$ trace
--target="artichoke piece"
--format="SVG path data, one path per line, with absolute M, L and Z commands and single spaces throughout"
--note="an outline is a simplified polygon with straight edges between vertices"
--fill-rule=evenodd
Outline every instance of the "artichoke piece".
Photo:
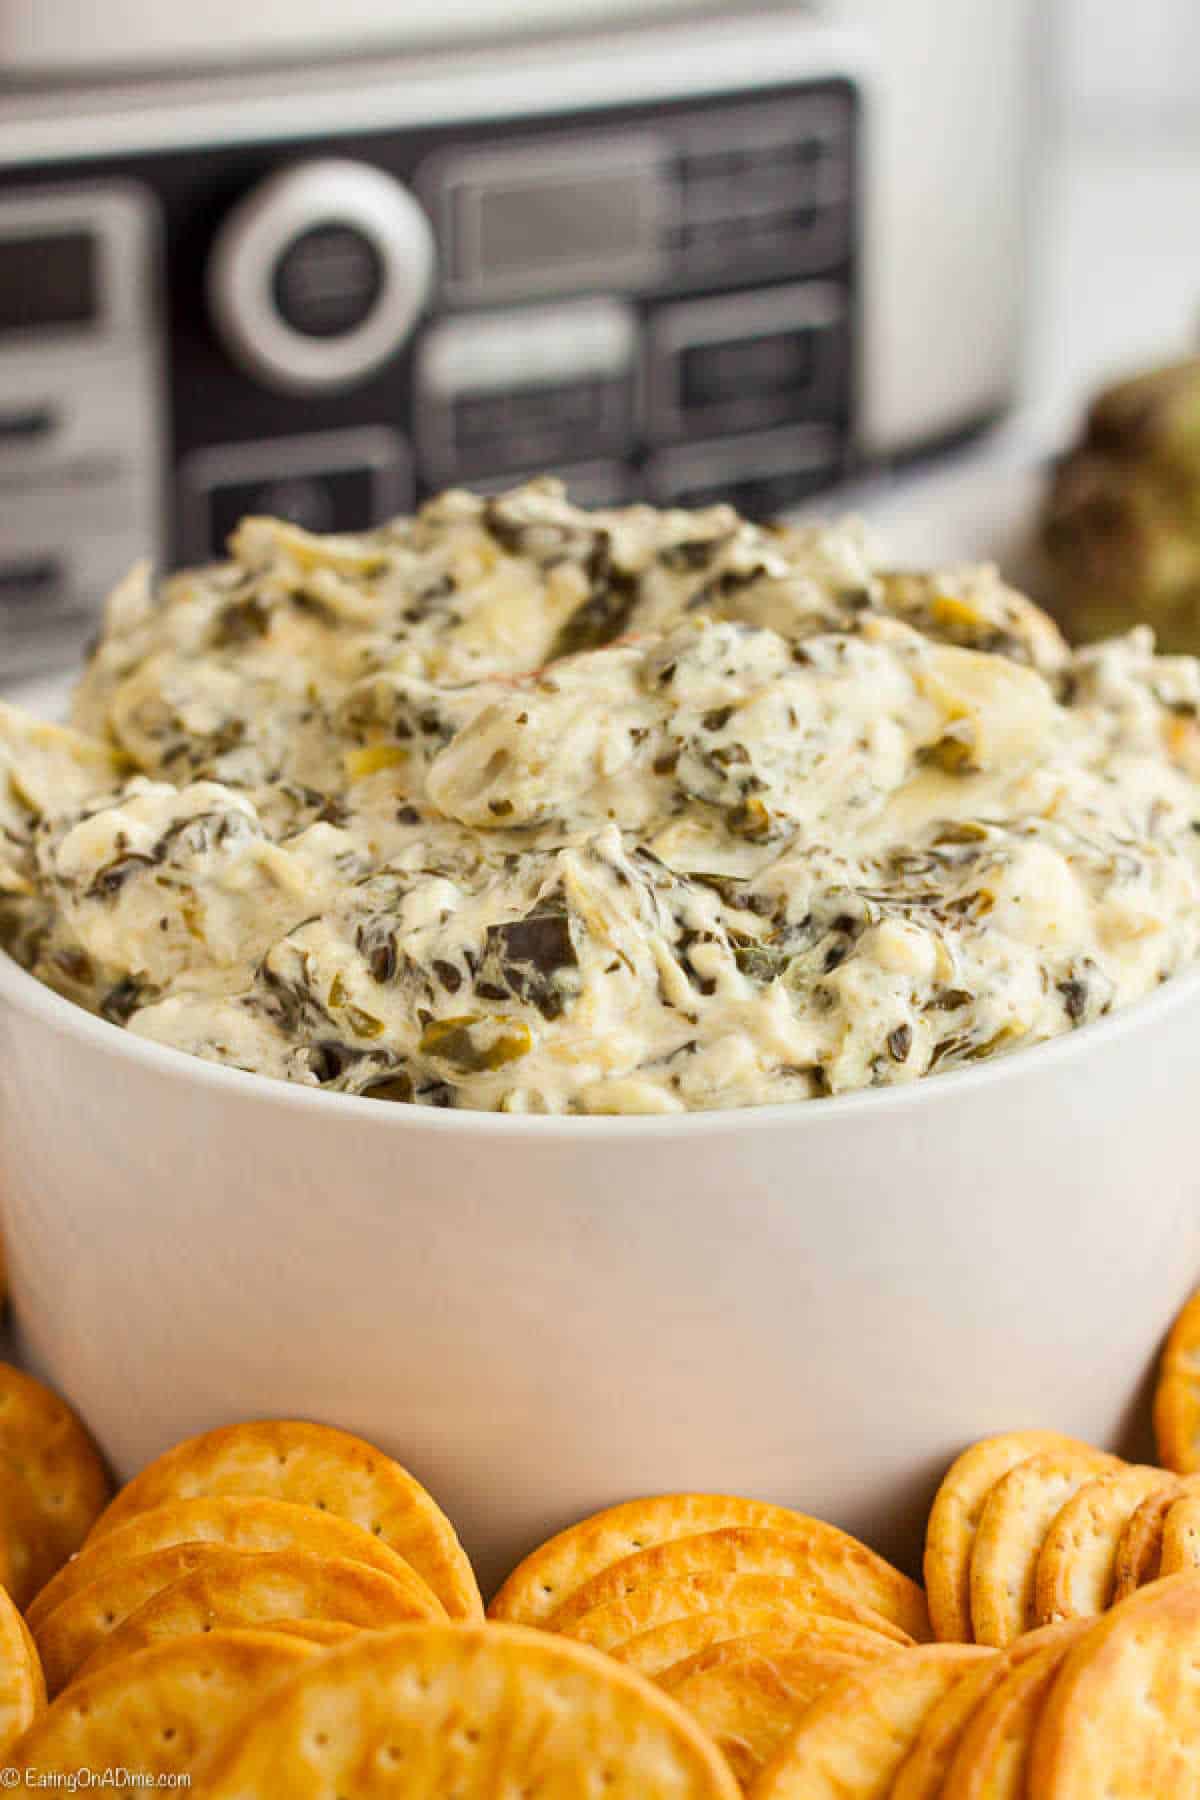
M 532 1034 L 524 1022 L 510 1017 L 468 1014 L 433 1021 L 425 1027 L 420 1040 L 421 1052 L 445 1062 L 461 1073 L 492 1072 L 527 1055 L 533 1046 Z
M 1200 652 L 1200 357 L 1146 372 L 1100 393 L 1090 409 L 1080 443 L 1057 464 L 1041 514 L 1039 534 L 1049 600 L 1072 636 L 1087 640 L 1122 632 L 1142 621 L 1154 626 L 1160 649 L 1169 652 Z

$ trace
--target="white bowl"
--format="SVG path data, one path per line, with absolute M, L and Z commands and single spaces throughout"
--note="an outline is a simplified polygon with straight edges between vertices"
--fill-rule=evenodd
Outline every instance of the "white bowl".
M 968 1440 L 993 1430 L 1040 1423 L 1110 1446 L 1122 1440 L 1165 1325 L 1197 1274 L 1200 1227 L 1200 971 L 1191 971 L 1114 1017 L 1022 1054 L 911 1086 L 795 1105 L 663 1119 L 547 1119 L 433 1111 L 316 1092 L 220 1068 L 141 1041 L 59 999 L 0 954 L 0 1175 L 18 1327 L 34 1361 L 79 1407 L 124 1477 L 182 1435 L 241 1416 L 298 1415 L 336 1422 L 386 1446 L 426 1481 L 454 1519 L 487 1585 L 551 1529 L 617 1498 L 676 1487 L 735 1491 L 786 1502 L 835 1520 L 912 1563 L 923 1509 L 944 1463 Z

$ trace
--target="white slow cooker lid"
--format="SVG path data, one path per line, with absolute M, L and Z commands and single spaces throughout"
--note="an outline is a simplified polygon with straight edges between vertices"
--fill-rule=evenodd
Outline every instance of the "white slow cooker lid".
M 204 0 L 202 6 L 175 0 L 49 0 L 0 0 L 0 75 L 16 76 L 139 68 L 241 64 L 249 57 L 302 57 L 321 53 L 352 54 L 474 39 L 495 40 L 539 32 L 722 9 L 699 0 L 336 0 L 253 0 Z

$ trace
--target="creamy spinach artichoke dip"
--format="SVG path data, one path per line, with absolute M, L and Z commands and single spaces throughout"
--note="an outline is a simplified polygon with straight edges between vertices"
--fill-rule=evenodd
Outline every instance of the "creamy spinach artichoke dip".
M 579 512 L 549 480 L 489 500 L 456 491 L 367 536 L 320 538 L 267 518 L 243 522 L 226 565 L 173 577 L 156 596 L 140 571 L 115 593 L 66 730 L 2 713 L 0 908 L 7 947 L 46 984 L 145 1039 L 288 1081 L 396 1101 L 523 1113 L 661 1113 L 807 1099 L 914 1080 L 1062 1034 L 1143 994 L 1197 956 L 1200 931 L 1200 663 L 1156 656 L 1147 631 L 1071 653 L 1048 618 L 984 568 L 918 575 L 878 567 L 854 528 L 754 527 L 729 510 Z

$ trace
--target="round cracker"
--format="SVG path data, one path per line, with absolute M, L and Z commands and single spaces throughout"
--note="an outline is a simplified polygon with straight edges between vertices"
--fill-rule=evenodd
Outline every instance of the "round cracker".
M 581 1585 L 543 1623 L 546 1629 L 565 1632 L 584 1614 L 634 1592 L 638 1587 L 693 1575 L 725 1573 L 765 1574 L 819 1583 L 831 1595 L 866 1607 L 892 1621 L 913 1640 L 929 1638 L 929 1620 L 923 1592 L 915 1583 L 853 1537 L 817 1520 L 784 1532 L 764 1527 L 727 1527 L 658 1544 L 620 1560 Z
M 357 1636 L 365 1628 L 334 1620 L 296 1619 L 276 1619 L 271 1622 L 269 1629 L 273 1632 L 295 1637 L 322 1648 L 340 1645 Z
M 1075 1619 L 1028 1634 L 1023 1655 L 1009 1659 L 1003 1676 L 982 1699 L 965 1726 L 941 1790 L 942 1800 L 1025 1800 L 1034 1732 L 1059 1670 L 1072 1647 L 1090 1628 L 1090 1620 Z
M 1087 1481 L 1063 1507 L 1050 1526 L 1038 1557 L 1035 1581 L 1035 1618 L 1040 1626 L 1066 1619 L 1100 1615 L 1112 1602 L 1118 1545 L 1125 1527 L 1137 1507 L 1163 1484 L 1162 1470 L 1143 1465 L 1129 1465 Z
M 1200 1684 L 1195 1677 L 1200 1660 L 1200 1575 L 1179 1574 L 1151 1583 L 1095 1622 L 1068 1653 L 1044 1707 L 1034 1740 L 1029 1790 L 1043 1800 L 1091 1800 L 1098 1794 L 1109 1800 L 1142 1800 L 1147 1796 L 1182 1796 L 1200 1793 Z
M 843 1622 L 817 1618 L 805 1626 L 778 1633 L 766 1632 L 715 1641 L 672 1665 L 654 1678 L 665 1691 L 671 1692 L 695 1675 L 747 1656 L 782 1657 L 806 1651 L 840 1657 L 861 1664 L 904 1653 L 904 1647 Z
M 1159 1572 L 1162 1577 L 1185 1572 L 1200 1570 L 1200 1494 L 1178 1496 L 1167 1512 L 1163 1524 Z
M 321 1654 L 317 1646 L 270 1630 L 215 1630 L 161 1642 L 78 1682 L 56 1700 L 13 1749 L 10 1760 L 45 1777 L 123 1769 L 143 1778 L 144 1786 L 171 1776 L 192 1774 L 204 1754 L 277 1684 Z
M 961 1643 L 918 1647 L 835 1681 L 810 1707 L 758 1779 L 752 1791 L 753 1800 L 884 1800 L 931 1709 L 953 1685 L 990 1655 L 987 1651 Z
M 736 1639 L 754 1639 L 761 1645 L 784 1649 L 815 1637 L 832 1646 L 846 1647 L 848 1640 L 859 1647 L 887 1654 L 908 1646 L 854 1619 L 821 1613 L 796 1602 L 794 1596 L 763 1600 L 760 1588 L 734 1597 L 710 1611 L 690 1613 L 641 1632 L 609 1649 L 608 1655 L 654 1680 L 715 1646 Z
M 288 1550 L 264 1553 L 229 1551 L 154 1595 L 103 1640 L 79 1672 L 79 1680 L 154 1643 L 219 1626 L 238 1627 L 263 1626 L 282 1619 L 331 1620 L 374 1631 L 419 1619 L 445 1616 L 438 1606 L 436 1615 L 426 1603 L 429 1591 L 419 1582 L 420 1593 L 361 1563 L 317 1556 L 305 1551 Z
M 970 1599 L 973 1634 L 978 1643 L 1002 1649 L 1036 1624 L 1036 1573 L 1038 1556 L 1053 1520 L 1069 1499 L 1095 1474 L 1120 1467 L 1119 1459 L 1085 1447 L 1044 1451 L 1013 1467 L 989 1492 L 978 1524 L 970 1564 Z
M 639 1587 L 630 1594 L 589 1611 L 568 1626 L 562 1634 L 608 1652 L 638 1635 L 691 1614 L 723 1611 L 733 1604 L 751 1608 L 755 1603 L 791 1607 L 794 1616 L 806 1618 L 815 1613 L 863 1625 L 907 1647 L 912 1642 L 897 1626 L 866 1608 L 830 1595 L 820 1583 L 768 1575 L 718 1574 L 683 1577 Z
M 593 1514 L 556 1535 L 527 1556 L 506 1580 L 488 1607 L 489 1618 L 540 1625 L 563 1607 L 577 1589 L 609 1567 L 651 1547 L 677 1539 L 734 1527 L 755 1528 L 793 1534 L 820 1523 L 780 1505 L 732 1496 L 696 1493 L 678 1493 L 635 1499 Z
M 972 1445 L 952 1463 L 938 1489 L 929 1515 L 924 1562 L 924 1577 L 933 1630 L 939 1640 L 969 1642 L 972 1637 L 969 1582 L 971 1555 L 980 1518 L 989 1492 L 1014 1466 L 1045 1450 L 1089 1447 L 1052 1430 L 1032 1429 L 991 1436 Z
M 1154 1428 L 1160 1460 L 1167 1469 L 1177 1473 L 1186 1474 L 1200 1471 L 1200 1290 L 1196 1291 L 1180 1312 L 1173 1325 L 1163 1351 L 1153 1405 Z
M 29 1608 L 28 1617 L 36 1635 L 47 1617 L 67 1599 L 118 1565 L 181 1543 L 214 1543 L 230 1549 L 264 1551 L 295 1549 L 358 1561 L 378 1569 L 405 1584 L 415 1580 L 429 1593 L 435 1612 L 441 1607 L 416 1571 L 384 1543 L 349 1520 L 287 1501 L 251 1496 L 212 1496 L 172 1502 L 135 1516 L 122 1525 L 88 1542 L 80 1553 L 54 1577 Z
M 1164 1474 L 1162 1486 L 1147 1497 L 1135 1510 L 1122 1530 L 1115 1559 L 1112 1604 L 1117 1605 L 1160 1574 L 1163 1532 L 1167 1514 L 1177 1498 L 1187 1491 L 1191 1478 L 1179 1478 Z
M 108 1500 L 112 1489 L 103 1460 L 88 1432 L 68 1404 L 38 1380 L 6 1363 L 0 1363 L 0 1460 L 20 1478 L 45 1535 L 44 1560 L 37 1565 L 39 1583 L 78 1549 Z M 0 1521 L 8 1525 L 7 1506 L 0 1491 Z
M 25 1607 L 45 1582 L 51 1578 L 63 1561 L 41 1507 L 37 1503 L 23 1477 L 0 1457 L 0 1586 L 10 1595 L 19 1608 Z
M 94 1535 L 106 1534 L 135 1515 L 172 1500 L 214 1495 L 257 1495 L 319 1508 L 362 1526 L 404 1558 L 425 1578 L 451 1617 L 482 1618 L 482 1603 L 474 1574 L 451 1523 L 424 1487 L 391 1457 L 348 1432 L 308 1421 L 252 1421 L 214 1430 L 182 1442 L 143 1470 L 117 1497 L 95 1526 Z
M 694 1659 L 699 1665 L 665 1687 L 716 1743 L 744 1789 L 748 1787 L 794 1729 L 801 1715 L 834 1681 L 863 1667 L 867 1658 L 810 1645 L 782 1651 L 747 1648 L 744 1642 L 717 1646 L 708 1661 Z M 894 1656 L 907 1654 L 893 1645 Z
M 968 1673 L 939 1700 L 926 1717 L 912 1749 L 896 1777 L 888 1800 L 940 1800 L 946 1777 L 964 1733 L 977 1708 L 1023 1658 L 1038 1647 L 1039 1633 L 1035 1632 L 1018 1641 L 1005 1652 L 993 1651 L 991 1659 Z
M 227 1546 L 218 1543 L 186 1542 L 115 1564 L 68 1598 L 40 1622 L 35 1636 L 50 1696 L 57 1696 L 105 1639 L 150 1598 L 197 1568 L 213 1564 L 226 1555 Z M 316 1634 L 316 1641 L 335 1642 L 354 1629 L 329 1622 L 306 1621 L 300 1635 Z M 406 1566 L 396 1559 L 403 1580 L 407 1583 Z M 386 1573 L 394 1572 L 388 1563 L 374 1563 Z
M 35 1637 L 50 1696 L 56 1696 L 104 1639 L 148 1599 L 203 1564 L 220 1558 L 226 1553 L 223 1545 L 198 1542 L 184 1542 L 116 1564 L 66 1599 L 38 1622 Z
M 716 1749 L 684 1711 L 658 1689 L 606 1658 L 559 1637 L 514 1626 L 447 1624 L 405 1628 L 324 1654 L 261 1704 L 226 1740 L 202 1774 L 201 1790 L 209 1800 L 319 1800 L 351 1792 L 357 1800 L 401 1794 L 455 1795 L 457 1800 L 489 1800 L 500 1793 L 554 1795 L 559 1800 L 585 1800 L 602 1788 L 608 1800 L 737 1800 L 738 1785 Z
M 46 1692 L 40 1661 L 30 1633 L 14 1602 L 8 1594 L 0 1589 L 0 1762 L 7 1764 L 12 1746 L 30 1726 L 46 1706 Z

